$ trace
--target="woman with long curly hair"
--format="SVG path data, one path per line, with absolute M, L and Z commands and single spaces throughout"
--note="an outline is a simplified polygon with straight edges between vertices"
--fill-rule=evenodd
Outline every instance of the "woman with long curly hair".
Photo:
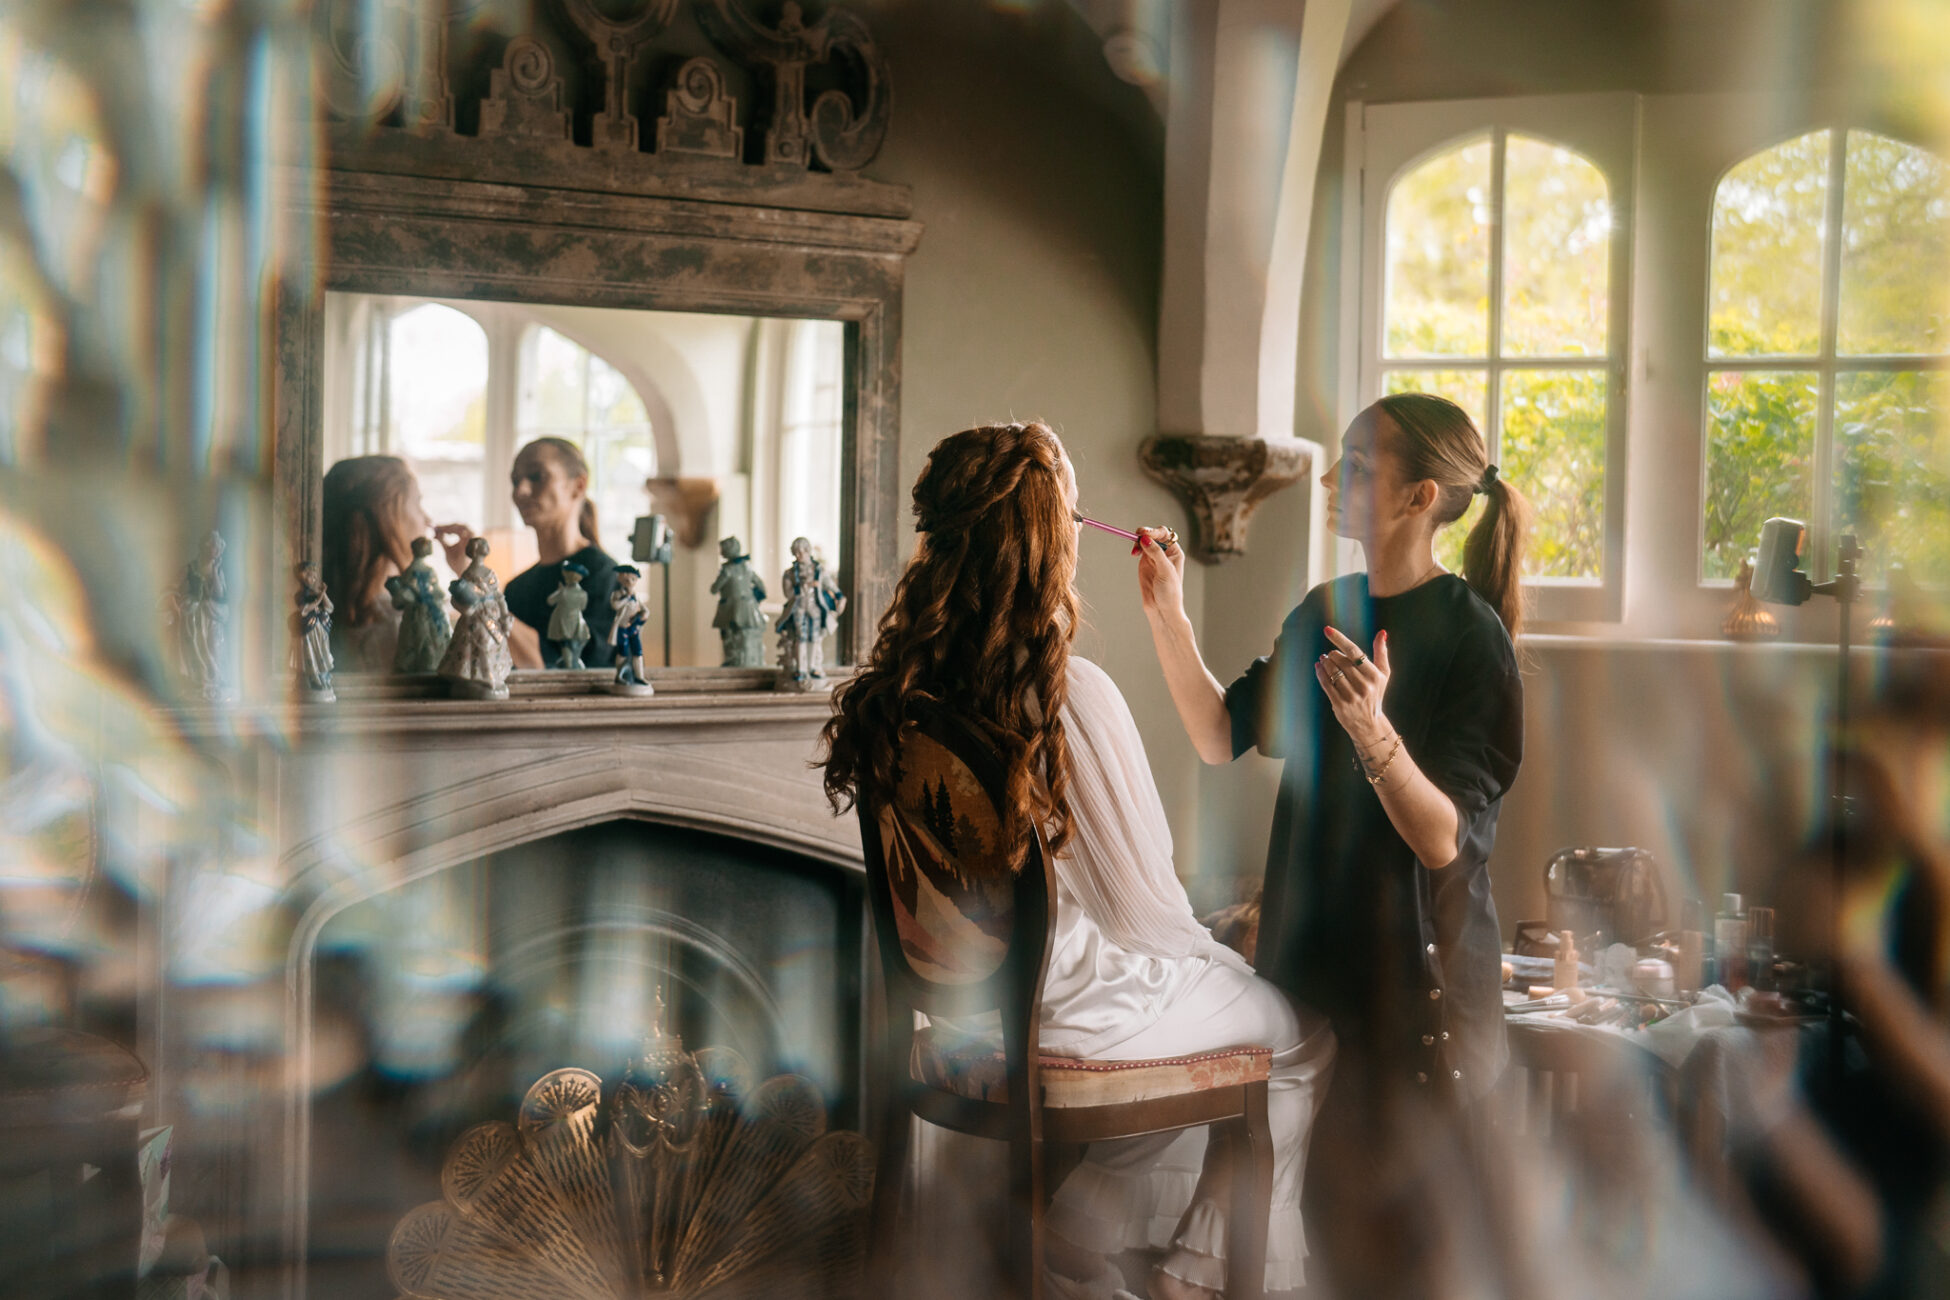
M 1170 832 L 1135 723 L 1119 691 L 1100 667 L 1069 653 L 1081 615 L 1074 585 L 1077 541 L 1075 480 L 1059 439 L 1045 424 L 1032 423 L 974 428 L 947 438 L 934 449 L 912 492 L 920 546 L 903 575 L 868 659 L 836 693 L 836 713 L 825 729 L 825 786 L 837 810 L 859 796 L 889 797 L 903 729 L 918 702 L 933 701 L 987 734 L 1003 758 L 1009 800 L 1042 827 L 1057 880 L 1057 907 L 1038 1035 L 1043 1052 L 1108 1059 L 1156 1058 L 1255 1044 L 1274 1048 L 1268 1112 L 1277 1150 L 1266 1288 L 1290 1290 L 1304 1281 L 1299 1193 L 1309 1132 L 1334 1054 L 1333 1037 L 1323 1018 L 1291 1003 L 1199 924 L 1173 868 Z M 1205 1130 L 1093 1144 L 1054 1198 L 1048 1222 L 1053 1289 L 1061 1296 L 1116 1277 L 1106 1257 L 1129 1250 L 1166 1250 L 1150 1282 L 1153 1296 L 1175 1300 L 1214 1294 L 1224 1288 L 1228 1180 L 1205 1160 Z M 1028 833 L 1009 852 L 1019 864 Z
M 463 548 L 473 533 L 461 524 L 432 525 L 423 507 L 419 482 L 406 462 L 395 455 L 367 455 L 337 461 L 323 478 L 321 576 L 336 609 L 331 629 L 331 651 L 340 672 L 392 672 L 401 613 L 386 594 L 385 581 L 412 565 L 411 541 L 432 531 L 440 541 L 455 572 L 467 566 Z

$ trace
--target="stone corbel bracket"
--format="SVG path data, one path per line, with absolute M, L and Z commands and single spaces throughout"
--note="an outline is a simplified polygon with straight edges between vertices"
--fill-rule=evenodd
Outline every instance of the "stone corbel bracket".
M 1259 504 L 1272 494 L 1306 477 L 1315 462 L 1316 444 L 1297 438 L 1266 439 L 1254 436 L 1193 435 L 1158 435 L 1147 439 L 1139 448 L 1139 462 L 1148 474 L 1185 500 L 1197 528 L 1187 552 L 1205 563 L 1217 563 L 1245 553 L 1248 521 Z

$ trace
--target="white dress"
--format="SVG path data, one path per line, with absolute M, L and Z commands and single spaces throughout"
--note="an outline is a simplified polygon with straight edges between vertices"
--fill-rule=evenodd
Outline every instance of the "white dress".
M 1268 1113 L 1276 1151 L 1265 1283 L 1267 1290 L 1293 1290 L 1304 1283 L 1305 1246 L 1299 1203 L 1308 1137 L 1331 1073 L 1335 1042 L 1326 1018 L 1294 1004 L 1199 924 L 1173 868 L 1171 835 L 1140 737 L 1122 694 L 1098 665 L 1072 657 L 1063 719 L 1071 758 L 1073 838 L 1055 864 L 1058 888 L 1056 927 L 1045 984 L 1039 1042 L 1046 1053 L 1116 1059 L 1160 1058 L 1253 1044 L 1273 1047 Z M 1227 1226 L 1220 1207 L 1194 1195 L 1206 1148 L 1206 1129 L 1094 1144 L 1054 1197 L 1048 1225 L 1065 1239 L 1102 1254 L 1170 1247 L 1163 1269 L 1193 1285 L 1224 1289 Z

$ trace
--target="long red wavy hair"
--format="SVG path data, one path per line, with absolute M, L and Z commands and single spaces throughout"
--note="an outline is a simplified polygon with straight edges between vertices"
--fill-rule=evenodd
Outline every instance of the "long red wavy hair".
M 862 796 L 878 800 L 893 795 L 901 731 L 919 701 L 934 701 L 985 732 L 1003 758 L 1009 803 L 1042 826 L 1053 856 L 1070 838 L 1069 757 L 1060 713 L 1066 700 L 1068 655 L 1080 616 L 1075 588 L 1076 530 L 1067 496 L 1063 448 L 1046 424 L 981 426 L 950 436 L 935 447 L 912 492 L 919 546 L 899 583 L 868 658 L 835 693 L 835 714 L 822 731 L 825 792 L 838 812 Z M 1021 868 L 1030 820 L 1016 817 L 1007 854 L 1012 870 Z

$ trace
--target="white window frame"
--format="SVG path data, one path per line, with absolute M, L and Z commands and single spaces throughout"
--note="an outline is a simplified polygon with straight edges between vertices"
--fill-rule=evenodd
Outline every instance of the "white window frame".
M 1817 352 L 1805 354 L 1746 354 L 1713 356 L 1710 351 L 1711 271 L 1711 227 L 1708 232 L 1707 317 L 1699 341 L 1702 360 L 1699 468 L 1701 500 L 1696 578 L 1701 587 L 1732 588 L 1733 580 L 1705 576 L 1704 497 L 1709 470 L 1707 384 L 1716 372 L 1783 372 L 1815 375 L 1817 385 L 1811 493 L 1807 520 L 1811 550 L 1806 567 L 1817 581 L 1833 577 L 1840 534 L 1836 512 L 1835 478 L 1839 464 L 1834 422 L 1839 376 L 1867 372 L 1934 371 L 1950 369 L 1950 357 L 1943 354 L 1841 353 L 1838 348 L 1845 206 L 1847 136 L 1854 133 L 1874 134 L 1943 158 L 1939 151 L 1887 131 L 1840 121 L 1827 121 L 1782 135 L 1729 163 L 1715 179 L 1710 205 L 1717 205 L 1720 186 L 1735 167 L 1775 147 L 1821 131 L 1829 132 L 1823 239 L 1821 250 L 1821 291 Z
M 1343 285 L 1358 285 L 1358 291 L 1342 294 L 1341 426 L 1380 395 L 1385 370 L 1484 369 L 1487 377 L 1484 433 L 1494 460 L 1500 439 L 1498 379 L 1505 369 L 1605 369 L 1608 374 L 1602 576 L 1597 579 L 1526 578 L 1533 624 L 1616 623 L 1623 618 L 1629 561 L 1626 542 L 1628 387 L 1638 150 L 1637 95 L 1599 94 L 1388 104 L 1348 103 L 1344 229 L 1356 235 L 1344 243 Z M 1607 351 L 1604 355 L 1571 359 L 1503 358 L 1500 337 L 1503 255 L 1501 141 L 1512 133 L 1549 141 L 1576 151 L 1603 173 L 1613 211 L 1609 272 Z M 1383 356 L 1385 221 L 1388 197 L 1396 180 L 1430 156 L 1483 135 L 1497 142 L 1491 199 L 1490 326 L 1486 358 L 1389 359 Z M 1360 568 L 1358 549 L 1343 542 L 1335 561 L 1339 573 Z
M 1633 287 L 1634 325 L 1632 368 L 1636 391 L 1630 436 L 1631 478 L 1626 524 L 1630 565 L 1625 624 L 1636 638 L 1716 639 L 1734 599 L 1728 581 L 1703 577 L 1704 503 L 1707 447 L 1707 374 L 1712 370 L 1749 368 L 1818 371 L 1818 366 L 1787 358 L 1708 358 L 1712 212 L 1721 179 L 1741 162 L 1775 145 L 1818 130 L 1869 130 L 1930 148 L 1864 118 L 1832 94 L 1791 97 L 1774 94 L 1735 92 L 1641 97 L 1641 158 Z M 1798 607 L 1770 606 L 1787 642 L 1834 643 L 1837 619 L 1834 601 L 1817 600 Z M 1811 571 L 1824 573 L 1831 556 L 1812 556 Z M 1832 477 L 1832 462 L 1824 459 L 1816 474 Z M 1818 492 L 1827 494 L 1830 477 L 1817 477 Z M 1849 359 L 1839 369 L 1874 369 Z

